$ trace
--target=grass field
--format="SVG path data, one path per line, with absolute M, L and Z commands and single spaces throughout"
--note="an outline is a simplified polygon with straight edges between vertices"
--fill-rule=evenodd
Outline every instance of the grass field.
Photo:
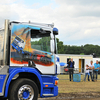
M 96 81 L 98 82 L 87 81 L 85 82 L 83 81 L 84 77 L 82 74 L 81 79 L 82 79 L 81 82 L 71 82 L 73 81 L 70 82 L 69 80 L 65 80 L 69 78 L 69 75 L 58 75 L 59 81 L 58 88 L 59 86 L 59 93 L 65 93 L 78 92 L 93 92 L 91 91 L 96 92 L 100 92 L 100 80 Z M 98 75 L 98 79 L 100 79 L 100 75 Z

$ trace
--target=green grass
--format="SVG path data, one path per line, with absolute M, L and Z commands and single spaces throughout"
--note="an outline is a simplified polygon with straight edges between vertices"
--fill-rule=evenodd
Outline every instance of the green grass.
M 69 78 L 69 75 L 58 75 L 59 81 L 58 88 L 59 86 L 59 93 L 65 93 L 78 92 L 90 92 L 91 91 L 96 92 L 100 92 L 100 80 L 99 80 L 96 82 L 91 82 L 93 81 L 87 82 L 89 81 L 84 82 L 83 79 L 84 81 L 84 75 L 81 76 L 81 82 L 71 82 L 73 81 L 70 82 L 69 80 L 65 80 Z M 100 79 L 100 75 L 98 75 L 98 79 Z

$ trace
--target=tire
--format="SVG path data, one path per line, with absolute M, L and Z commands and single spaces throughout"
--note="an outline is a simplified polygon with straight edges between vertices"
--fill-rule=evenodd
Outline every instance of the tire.
M 38 98 L 38 88 L 36 84 L 34 84 L 36 83 L 32 81 L 32 80 L 24 78 L 20 79 L 19 79 L 12 83 L 12 87 L 11 85 L 9 95 L 9 100 L 37 100 Z

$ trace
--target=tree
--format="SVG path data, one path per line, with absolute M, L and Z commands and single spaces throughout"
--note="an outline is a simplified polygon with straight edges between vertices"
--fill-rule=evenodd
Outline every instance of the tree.
M 95 53 L 97 55 L 95 56 L 100 56 L 100 46 L 91 44 L 87 44 L 83 46 L 84 45 L 78 46 L 73 46 L 67 45 L 63 45 L 63 42 L 61 41 L 59 41 L 58 37 L 57 39 L 57 43 L 58 53 L 63 54 L 78 54 L 85 55 L 83 54 L 88 55 Z

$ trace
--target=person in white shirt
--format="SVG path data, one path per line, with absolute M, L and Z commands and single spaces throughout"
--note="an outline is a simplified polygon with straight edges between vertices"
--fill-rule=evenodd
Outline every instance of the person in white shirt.
M 89 73 L 92 81 L 94 81 L 93 78 L 92 74 L 93 74 L 94 65 L 92 60 L 91 59 L 89 66 Z M 89 79 L 88 79 L 89 81 L 91 80 Z
M 88 80 L 89 78 L 89 67 L 90 66 L 86 65 L 85 72 L 85 76 L 84 81 L 86 81 L 86 77 L 88 74 Z

